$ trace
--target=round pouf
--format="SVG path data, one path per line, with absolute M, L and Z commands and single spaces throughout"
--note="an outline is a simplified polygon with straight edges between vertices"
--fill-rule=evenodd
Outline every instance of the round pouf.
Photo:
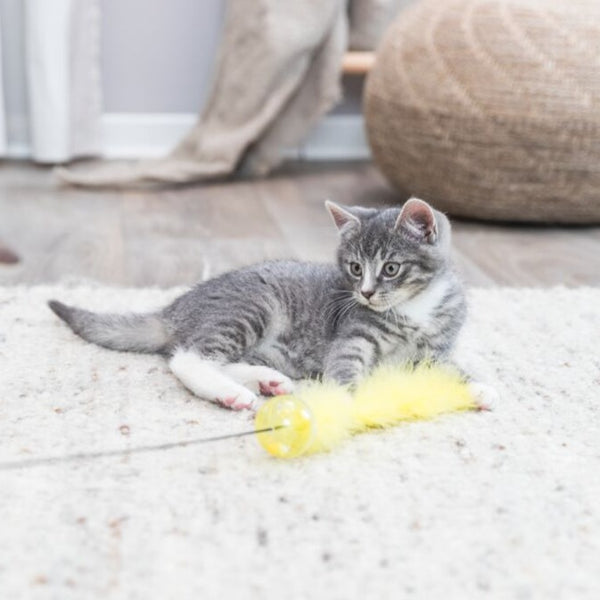
M 600 223 L 600 2 L 594 0 L 426 0 L 401 13 L 385 35 L 365 88 L 365 112 L 368 136 L 376 163 L 395 187 L 431 201 L 439 209 L 458 216 L 513 221 L 579 223 Z

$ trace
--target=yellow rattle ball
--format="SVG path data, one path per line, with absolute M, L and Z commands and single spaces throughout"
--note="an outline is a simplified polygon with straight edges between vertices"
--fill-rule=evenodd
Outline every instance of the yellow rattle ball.
M 386 366 L 379 367 L 352 392 L 346 388 L 331 382 L 305 382 L 300 385 L 293 396 L 288 395 L 271 398 L 258 410 L 255 420 L 255 427 L 259 442 L 268 453 L 279 458 L 290 458 L 312 453 L 331 450 L 350 435 L 376 428 L 383 428 L 395 425 L 401 422 L 432 418 L 448 412 L 478 409 L 479 405 L 468 384 L 457 370 L 447 366 L 422 363 L 416 366 L 397 368 Z
M 295 397 L 287 395 L 275 397 L 266 402 L 258 411 L 255 418 L 255 425 L 259 442 L 268 453 L 279 458 L 290 458 L 298 456 L 304 453 L 310 445 L 313 437 L 313 416 L 307 405 L 301 400 Z

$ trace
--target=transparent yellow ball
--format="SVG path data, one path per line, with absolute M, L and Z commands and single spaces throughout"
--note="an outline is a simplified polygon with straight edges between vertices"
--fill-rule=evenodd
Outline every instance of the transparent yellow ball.
M 264 403 L 257 413 L 255 419 L 255 427 L 257 431 L 264 429 L 271 428 L 271 430 L 257 434 L 258 441 L 269 454 L 281 458 L 290 458 L 298 456 L 305 452 L 310 445 L 314 432 L 314 419 L 311 411 L 304 402 L 293 396 L 277 396 Z

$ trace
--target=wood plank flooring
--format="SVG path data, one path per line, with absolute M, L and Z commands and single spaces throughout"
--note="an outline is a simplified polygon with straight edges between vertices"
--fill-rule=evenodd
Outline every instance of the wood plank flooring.
M 20 264 L 0 266 L 0 284 L 27 284 L 57 282 L 65 279 L 84 278 L 125 286 L 160 286 L 185 285 L 235 267 L 269 258 L 293 258 L 324 261 L 332 259 L 337 236 L 323 207 L 325 197 L 341 203 L 377 206 L 398 203 L 404 199 L 390 190 L 374 167 L 367 163 L 289 165 L 268 180 L 213 184 L 158 191 L 90 191 L 57 187 L 49 170 L 20 163 L 5 163 L 0 169 L 0 242 L 21 256 Z M 514 226 L 454 221 L 454 245 L 457 264 L 467 283 L 476 286 L 508 285 L 513 286 L 600 285 L 600 228 L 536 227 Z

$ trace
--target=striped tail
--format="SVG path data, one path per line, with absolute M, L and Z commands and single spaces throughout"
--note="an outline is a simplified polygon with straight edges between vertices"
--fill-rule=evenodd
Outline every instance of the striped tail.
M 170 337 L 164 323 L 158 314 L 99 314 L 66 305 L 55 300 L 49 300 L 48 305 L 55 314 L 68 324 L 71 329 L 79 336 L 88 341 L 113 350 L 146 353 L 165 353 L 169 347 Z

